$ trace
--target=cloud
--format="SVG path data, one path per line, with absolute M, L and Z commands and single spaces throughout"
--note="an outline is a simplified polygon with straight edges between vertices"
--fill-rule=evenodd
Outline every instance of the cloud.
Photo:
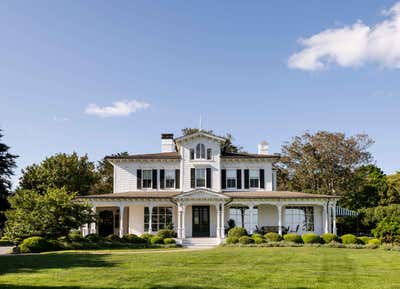
M 352 25 L 337 29 L 328 29 L 323 31 L 308 38 L 300 39 L 299 43 L 305 47 L 304 49 L 299 52 L 292 55 L 288 61 L 288 66 L 292 68 L 311 71 L 325 69 L 329 63 L 334 63 L 343 67 L 354 67 L 361 66 L 367 63 L 375 63 L 384 67 L 395 68 L 400 68 L 400 1 L 388 10 L 385 10 L 381 13 L 387 18 L 372 27 L 367 26 L 359 20 Z
M 91 115 L 95 115 L 103 118 L 107 117 L 126 116 L 130 115 L 130 114 L 135 112 L 140 109 L 147 109 L 150 105 L 149 103 L 142 101 L 134 100 L 130 101 L 124 100 L 113 102 L 113 106 L 107 106 L 101 107 L 96 104 L 90 104 L 85 108 L 85 113 Z

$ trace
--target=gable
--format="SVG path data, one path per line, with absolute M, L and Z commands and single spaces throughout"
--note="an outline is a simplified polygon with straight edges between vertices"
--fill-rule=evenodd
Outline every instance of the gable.
M 175 199 L 180 200 L 222 200 L 229 199 L 229 197 L 223 194 L 217 193 L 210 190 L 204 189 L 196 189 L 191 191 L 180 194 L 179 195 L 175 197 Z

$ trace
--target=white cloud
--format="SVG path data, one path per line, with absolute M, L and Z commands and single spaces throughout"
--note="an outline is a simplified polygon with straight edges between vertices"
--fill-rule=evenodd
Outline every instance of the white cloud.
M 135 112 L 139 109 L 147 109 L 150 105 L 149 103 L 142 101 L 134 100 L 130 101 L 124 100 L 113 102 L 113 106 L 107 106 L 101 107 L 96 104 L 90 104 L 86 107 L 85 112 L 86 114 L 99 116 L 100 117 L 104 117 L 127 116 Z
M 347 67 L 361 66 L 367 63 L 376 63 L 385 67 L 396 68 L 400 68 L 400 1 L 391 8 L 382 12 L 386 19 L 372 27 L 366 25 L 360 21 L 358 21 L 352 25 L 337 29 L 328 29 L 323 31 L 308 38 L 298 40 L 305 48 L 299 52 L 294 54 L 289 58 L 288 67 L 305 70 L 318 70 L 326 68 L 327 64 L 331 63 L 335 63 L 340 66 Z

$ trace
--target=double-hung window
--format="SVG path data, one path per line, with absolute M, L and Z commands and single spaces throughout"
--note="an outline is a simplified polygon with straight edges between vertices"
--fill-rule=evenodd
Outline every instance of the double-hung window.
M 254 170 L 250 170 L 249 173 L 250 188 L 258 188 L 259 186 L 259 170 L 258 170 L 252 169 Z
M 142 183 L 143 181 L 142 187 L 145 188 L 151 188 L 152 186 L 152 170 L 143 170 L 143 178 Z
M 227 170 L 226 172 L 226 176 L 227 188 L 236 188 L 236 170 Z
M 199 188 L 207 186 L 206 185 L 206 169 L 204 168 L 196 168 L 195 174 L 196 178 L 196 187 L 200 187 Z
M 201 143 L 199 143 L 198 145 L 197 143 L 196 150 L 196 159 L 205 159 L 206 157 L 206 152 L 205 145 Z
M 152 226 L 151 231 L 155 232 L 162 229 L 168 228 L 172 228 L 172 211 L 173 211 L 172 207 L 153 207 L 152 210 L 152 216 L 151 220 Z M 149 230 L 150 222 L 150 214 L 149 207 L 145 207 L 144 210 L 144 230 L 147 231 Z
M 165 170 L 165 188 L 175 188 L 175 170 Z

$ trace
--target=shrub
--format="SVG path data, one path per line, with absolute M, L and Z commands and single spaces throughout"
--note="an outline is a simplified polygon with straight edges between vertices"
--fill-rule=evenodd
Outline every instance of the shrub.
M 83 241 L 84 239 L 81 232 L 78 230 L 74 230 L 72 231 L 68 234 L 68 238 L 72 241 L 77 242 Z
M 368 244 L 368 242 L 370 238 L 367 236 L 360 236 L 362 237 L 358 237 L 358 243 L 364 244 L 364 245 Z
M 380 239 L 382 242 L 387 243 L 391 243 L 400 242 L 400 217 L 385 217 L 384 219 L 379 222 L 376 228 L 372 230 L 374 237 Z
M 23 240 L 20 246 L 20 252 L 23 253 L 38 253 L 51 250 L 52 246 L 47 240 L 42 237 L 36 236 L 32 237 L 30 237 Z
M 290 233 L 285 235 L 284 234 L 283 238 L 285 241 L 297 243 L 303 243 L 303 241 L 301 237 L 301 236 L 298 235 L 294 233 Z
M 326 233 L 322 235 L 321 236 L 321 237 L 324 243 L 327 244 L 331 243 L 333 241 L 337 242 L 338 240 L 339 242 L 339 238 L 334 234 L 332 233 Z
M 237 237 L 227 237 L 226 239 L 226 243 L 229 244 L 235 244 L 239 242 L 239 238 Z
M 149 233 L 145 233 L 141 235 L 140 238 L 144 240 L 145 243 L 150 243 L 150 241 L 153 236 L 153 235 Z
M 302 239 L 305 244 L 316 244 L 321 243 L 321 239 L 322 240 L 320 236 L 314 233 L 306 233 L 302 235 Z
M 164 240 L 162 237 L 158 236 L 154 236 L 150 239 L 150 243 L 153 244 L 162 244 L 164 243 L 163 239 Z
M 252 236 L 252 238 L 255 244 L 260 244 L 265 243 L 265 239 L 260 235 L 261 236 Z M 258 233 L 257 235 L 259 235 Z
M 138 236 L 134 234 L 127 234 L 122 237 L 122 241 L 127 243 L 138 244 L 142 243 L 146 243 L 147 241 Z
M 1 239 L 0 237 L 0 246 L 9 246 L 13 244 L 13 243 L 10 239 L 6 237 L 2 237 Z
M 254 241 L 251 237 L 247 236 L 241 236 L 239 239 L 239 243 L 242 244 L 250 244 L 254 243 Z
M 342 243 L 347 245 L 348 244 L 357 244 L 358 242 L 357 237 L 355 235 L 351 234 L 348 234 L 341 236 Z
M 273 242 L 278 242 L 282 240 L 281 234 L 280 236 L 278 233 L 274 232 L 268 232 L 270 233 L 266 233 L 264 236 L 268 241 Z
M 368 245 L 372 244 L 375 245 L 379 246 L 381 245 L 381 241 L 379 239 L 373 238 L 368 240 Z
M 106 242 L 107 241 L 112 242 L 117 242 L 121 241 L 120 237 L 118 235 L 114 234 L 111 234 L 105 237 Z
M 172 238 L 166 238 L 163 240 L 164 244 L 176 244 L 176 241 Z
M 65 243 L 70 242 L 69 238 L 66 236 L 62 236 L 57 239 L 60 243 L 61 242 Z
M 162 229 L 157 232 L 157 236 L 162 237 L 163 239 L 167 238 L 171 238 L 175 237 L 175 232 L 173 230 L 167 229 Z
M 239 238 L 243 236 L 247 236 L 247 232 L 244 228 L 240 227 L 236 227 L 231 229 L 228 231 L 228 237 L 235 237 Z
M 100 241 L 100 239 L 99 235 L 95 234 L 89 234 L 85 236 L 85 239 L 89 241 L 90 242 L 96 243 Z

